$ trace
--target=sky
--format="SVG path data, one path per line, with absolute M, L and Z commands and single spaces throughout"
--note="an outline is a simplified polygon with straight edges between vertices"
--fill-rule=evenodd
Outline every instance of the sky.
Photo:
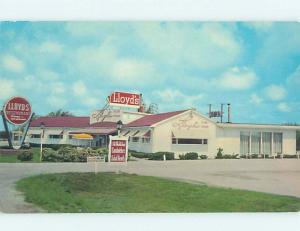
M 195 108 L 203 114 L 208 113 L 208 104 L 212 104 L 213 110 L 220 110 L 220 103 L 232 103 L 232 122 L 273 123 L 300 122 L 300 23 L 293 22 L 123 22 L 0 22 L 0 105 L 4 104 L 7 99 L 14 95 L 23 96 L 29 100 L 36 114 L 43 115 L 61 108 L 77 115 L 88 115 L 96 109 L 101 109 L 105 104 L 106 97 L 114 91 L 122 91 L 142 93 L 145 104 L 156 103 L 160 112 Z

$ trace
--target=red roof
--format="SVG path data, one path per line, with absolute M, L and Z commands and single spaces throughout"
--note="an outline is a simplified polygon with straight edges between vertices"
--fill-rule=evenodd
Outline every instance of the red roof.
M 116 123 L 112 122 L 101 122 L 89 125 L 90 118 L 88 117 L 71 117 L 65 116 L 67 117 L 61 116 L 57 116 L 59 117 L 40 117 L 36 119 L 31 122 L 30 127 L 40 127 L 41 123 L 44 123 L 45 128 L 46 127 L 63 127 L 84 128 L 97 128 L 101 127 L 110 128 L 116 128 Z
M 170 118 L 177 115 L 182 113 L 188 110 L 180 110 L 182 111 L 177 111 L 164 113 L 149 115 L 147 115 L 141 118 L 131 122 L 132 123 L 127 124 L 126 127 L 137 127 L 150 126 L 157 123 Z

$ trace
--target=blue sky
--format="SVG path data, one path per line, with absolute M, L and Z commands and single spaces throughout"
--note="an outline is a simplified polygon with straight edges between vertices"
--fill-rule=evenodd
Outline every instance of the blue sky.
M 219 109 L 219 104 L 231 102 L 233 122 L 272 123 L 300 122 L 300 24 L 291 22 L 279 23 L 264 22 L 232 23 L 174 22 L 141 22 L 137 23 L 119 22 L 2 22 L 0 26 L 0 102 L 1 106 L 11 95 L 21 95 L 29 99 L 35 112 L 40 115 L 62 108 L 78 115 L 89 115 L 93 110 L 103 108 L 106 98 L 112 91 L 117 90 L 143 93 L 146 103 L 157 103 L 160 112 L 185 109 L 193 107 L 203 113 L 207 113 L 209 103 L 213 104 L 213 109 Z

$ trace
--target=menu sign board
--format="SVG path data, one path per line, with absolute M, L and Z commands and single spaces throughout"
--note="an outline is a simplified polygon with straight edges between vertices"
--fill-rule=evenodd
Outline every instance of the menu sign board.
M 127 162 L 128 150 L 128 142 L 127 137 L 121 137 L 123 138 L 116 136 L 110 136 L 109 155 L 109 162 Z

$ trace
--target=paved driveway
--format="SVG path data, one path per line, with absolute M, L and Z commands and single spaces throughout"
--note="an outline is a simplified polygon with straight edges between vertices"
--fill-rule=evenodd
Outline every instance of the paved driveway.
M 100 163 L 96 166 L 98 171 L 120 171 L 144 175 L 164 177 L 193 182 L 203 182 L 209 185 L 221 186 L 286 195 L 296 196 L 300 198 L 300 159 L 291 159 L 275 160 L 271 159 L 261 160 L 245 160 L 211 160 L 181 161 L 168 161 L 166 162 L 142 160 L 129 162 L 126 164 L 118 164 Z M 15 182 L 20 179 L 29 176 L 43 173 L 68 172 L 89 172 L 94 171 L 95 167 L 93 163 L 17 163 L 13 164 L 9 163 L 0 163 L 0 212 L 42 212 L 39 208 L 25 202 L 21 193 L 15 191 Z

